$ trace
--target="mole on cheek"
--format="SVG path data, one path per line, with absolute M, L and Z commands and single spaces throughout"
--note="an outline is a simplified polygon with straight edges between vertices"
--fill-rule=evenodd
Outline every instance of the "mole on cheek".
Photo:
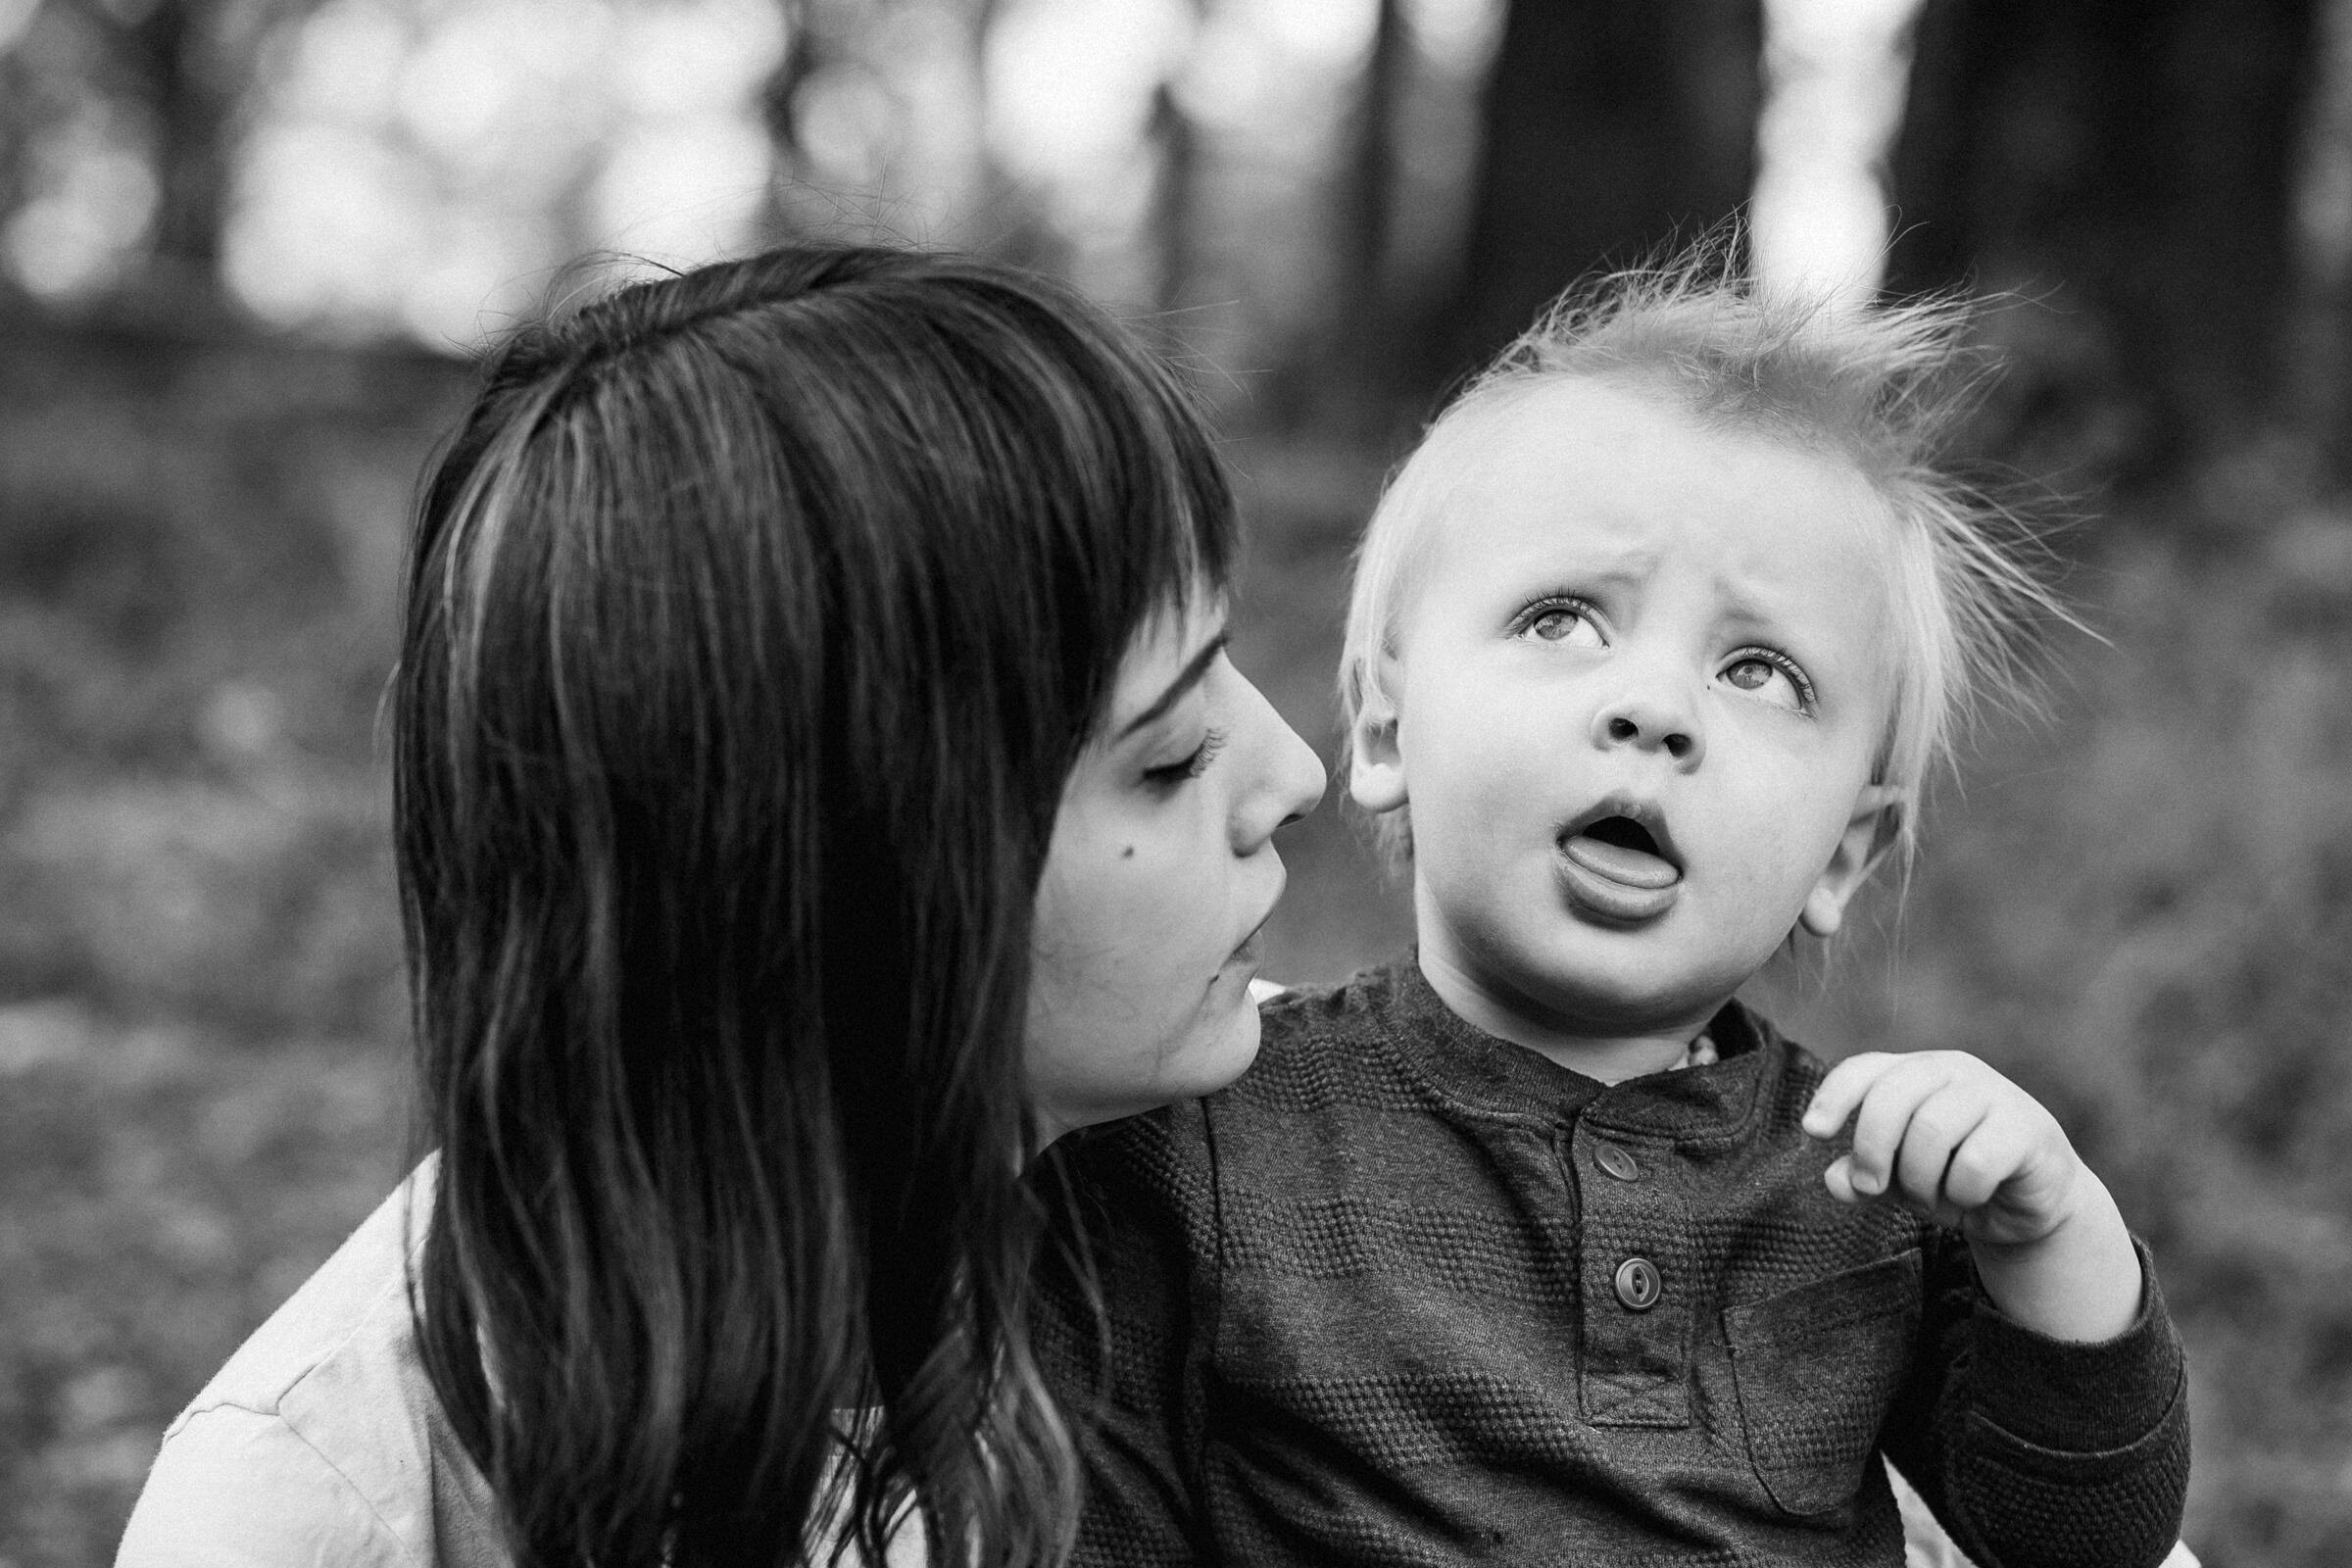
M 1121 853 L 1121 858 L 1126 859 L 1133 858 L 1136 853 L 1136 848 L 1132 844 L 1124 847 Z

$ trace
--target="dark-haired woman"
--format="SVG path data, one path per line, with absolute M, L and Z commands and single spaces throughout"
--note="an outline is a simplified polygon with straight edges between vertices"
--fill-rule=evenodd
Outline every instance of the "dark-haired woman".
M 1069 1538 L 1076 1467 L 1025 1341 L 1026 1279 L 1042 1217 L 1018 1167 L 1058 1133 L 1221 1086 L 1253 1055 L 1255 937 L 1284 880 L 1269 835 L 1316 800 L 1321 768 L 1222 652 L 1233 507 L 1205 433 L 1163 368 L 1067 292 L 977 261 L 884 250 L 786 250 L 631 288 L 509 344 L 426 488 L 412 553 L 394 710 L 397 836 L 430 1159 L 240 1351 L 172 1428 L 122 1545 L 120 1564 L 778 1564 L 921 1544 L 933 1564 L 1052 1563 Z

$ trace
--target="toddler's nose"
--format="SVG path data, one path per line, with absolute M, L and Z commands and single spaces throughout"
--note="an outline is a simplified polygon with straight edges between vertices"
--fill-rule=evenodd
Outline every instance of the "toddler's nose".
M 1680 771 L 1690 771 L 1700 763 L 1704 750 L 1703 735 L 1689 706 L 1658 692 L 1630 693 L 1600 707 L 1592 721 L 1592 742 L 1603 751 L 1621 747 L 1662 752 Z

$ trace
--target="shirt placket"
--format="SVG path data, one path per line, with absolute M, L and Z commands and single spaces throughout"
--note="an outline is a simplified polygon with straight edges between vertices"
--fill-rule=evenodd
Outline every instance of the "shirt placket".
M 1580 1397 L 1584 1418 L 1594 1426 L 1677 1428 L 1690 1424 L 1690 1364 L 1692 1327 L 1690 1216 L 1670 1143 L 1635 1139 L 1580 1119 L 1565 1137 L 1563 1162 L 1578 1198 L 1581 1324 Z

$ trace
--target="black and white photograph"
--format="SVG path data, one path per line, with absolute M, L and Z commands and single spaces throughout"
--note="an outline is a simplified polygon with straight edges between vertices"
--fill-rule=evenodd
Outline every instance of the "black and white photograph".
M 0 1568 L 2332 1568 L 2352 1561 L 2352 0 L 0 0 Z

